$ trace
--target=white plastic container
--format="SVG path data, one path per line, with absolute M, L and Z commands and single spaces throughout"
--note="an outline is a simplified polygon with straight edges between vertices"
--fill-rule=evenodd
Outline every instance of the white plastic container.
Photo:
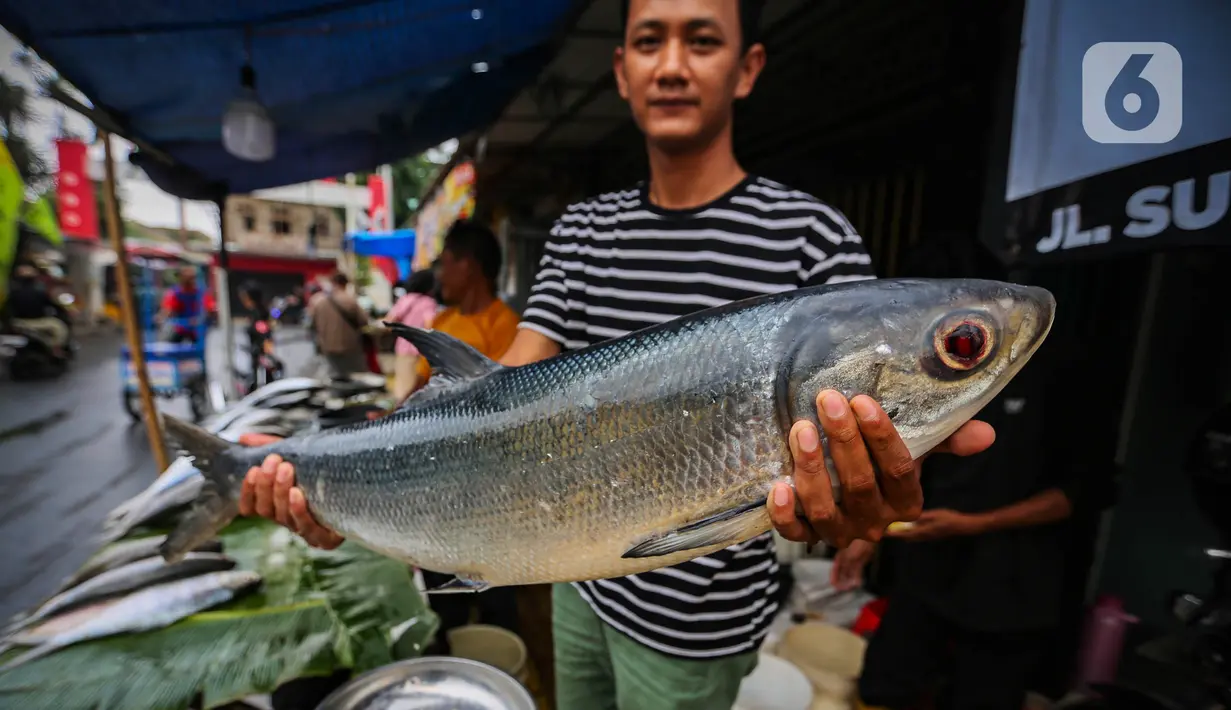
M 808 710 L 812 704 L 814 692 L 805 674 L 793 664 L 781 658 L 762 652 L 759 656 L 758 666 L 743 681 L 732 710 Z

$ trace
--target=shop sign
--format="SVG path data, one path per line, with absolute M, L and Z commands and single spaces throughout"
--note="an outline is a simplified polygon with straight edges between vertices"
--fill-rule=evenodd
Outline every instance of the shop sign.
M 1231 139 L 1096 176 L 1011 203 L 1002 244 L 1022 263 L 1043 262 L 1093 253 L 1106 254 L 1152 249 L 1207 245 L 1231 246 Z

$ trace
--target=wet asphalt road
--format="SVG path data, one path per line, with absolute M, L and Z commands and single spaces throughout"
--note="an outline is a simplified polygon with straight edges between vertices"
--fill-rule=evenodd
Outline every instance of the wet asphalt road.
M 97 533 L 107 512 L 148 485 L 158 473 L 143 426 L 132 422 L 122 407 L 119 353 L 124 337 L 114 332 L 87 335 L 69 372 L 54 381 L 13 382 L 0 373 L 0 561 L 0 620 L 41 601 L 95 551 L 90 538 Z M 311 347 L 300 329 L 280 330 L 276 343 L 291 376 L 310 366 Z M 215 331 L 210 334 L 208 366 L 215 376 L 224 370 L 222 335 Z M 174 415 L 189 416 L 186 398 L 158 400 L 160 409 Z M 237 345 L 243 345 L 243 335 L 236 335 Z

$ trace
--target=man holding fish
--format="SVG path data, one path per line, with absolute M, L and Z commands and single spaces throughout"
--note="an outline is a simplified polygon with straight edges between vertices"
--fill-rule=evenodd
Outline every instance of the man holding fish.
M 744 172 L 732 148 L 733 104 L 750 94 L 767 59 L 758 40 L 761 3 L 750 0 L 633 0 L 624 2 L 625 38 L 613 55 L 618 86 L 646 140 L 650 169 L 648 182 L 570 206 L 554 227 L 518 335 L 499 365 L 518 368 L 726 303 L 806 287 L 874 278 L 869 259 L 855 230 L 839 211 L 809 195 Z M 561 710 L 614 708 L 644 710 L 731 708 L 741 680 L 755 667 L 757 650 L 778 607 L 773 539 L 767 533 L 677 564 L 626 576 L 554 585 L 553 600 L 557 703 Z M 879 541 L 889 523 L 917 519 L 923 505 L 918 462 L 929 453 L 973 454 L 990 447 L 995 435 L 987 424 L 969 421 L 941 443 L 912 454 L 889 415 L 873 398 L 820 387 L 806 394 L 808 406 L 785 427 L 790 465 L 763 496 L 774 528 L 786 539 L 844 547 L 855 540 Z M 297 462 L 272 454 L 244 478 L 239 513 L 274 518 L 317 546 L 336 547 L 343 537 L 313 520 L 304 491 L 294 485 Z M 939 348 L 958 358 L 990 349 L 981 329 L 962 323 L 944 332 Z M 700 456 L 700 452 L 680 449 L 678 457 Z

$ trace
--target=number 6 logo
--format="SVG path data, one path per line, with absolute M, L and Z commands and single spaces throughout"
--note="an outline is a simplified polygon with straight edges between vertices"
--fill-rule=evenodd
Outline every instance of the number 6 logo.
M 1183 114 L 1182 61 L 1178 51 L 1172 45 L 1161 42 L 1104 42 L 1093 45 L 1085 52 L 1082 65 L 1082 123 L 1088 136 L 1099 143 L 1112 144 L 1161 144 L 1173 140 L 1181 131 Z

